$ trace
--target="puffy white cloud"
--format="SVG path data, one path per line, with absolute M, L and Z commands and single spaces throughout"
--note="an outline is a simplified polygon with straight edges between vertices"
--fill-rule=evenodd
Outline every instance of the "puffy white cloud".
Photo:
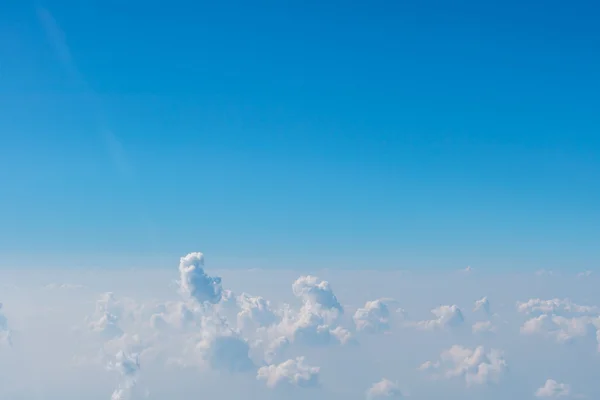
M 437 317 L 434 319 L 415 322 L 408 322 L 407 325 L 422 329 L 428 330 L 452 328 L 460 326 L 464 323 L 464 317 L 461 310 L 455 305 L 442 305 L 430 311 Z
M 304 357 L 296 357 L 298 358 L 288 360 L 280 364 L 261 367 L 257 373 L 257 379 L 266 381 L 266 385 L 271 388 L 288 385 L 298 387 L 315 387 L 319 385 L 319 378 L 320 368 L 306 365 L 304 362 Z
M 262 327 L 267 327 L 277 322 L 278 318 L 272 309 L 269 301 L 259 296 L 254 297 L 244 293 L 238 297 L 237 303 L 241 311 L 238 313 L 237 318 L 238 327 L 242 330 L 250 330 Z
M 465 379 L 467 386 L 486 384 L 492 382 L 497 383 L 503 374 L 507 369 L 507 365 L 502 352 L 496 349 L 491 349 L 487 353 L 483 346 L 479 346 L 473 349 L 455 345 L 441 353 L 440 360 L 434 362 L 430 361 L 426 362 L 418 368 L 423 371 L 433 371 L 436 378 L 439 377 L 449 378 L 462 377 Z
M 520 330 L 521 333 L 526 335 L 539 334 L 551 337 L 560 343 L 567 343 L 579 338 L 591 337 L 596 338 L 600 337 L 600 309 L 595 306 L 591 306 L 579 305 L 570 301 L 569 299 L 553 299 L 549 300 L 533 299 L 528 300 L 530 301 L 517 303 L 518 312 L 536 315 L 525 321 Z M 597 340 L 599 347 L 600 351 L 600 340 Z
M 120 336 L 123 334 L 123 330 L 119 327 L 118 322 L 118 318 L 114 315 L 105 311 L 98 319 L 94 320 L 89 323 L 89 328 L 94 332 L 101 334 L 107 338 L 112 338 Z
M 547 300 L 543 300 L 538 298 L 532 298 L 525 302 L 517 302 L 517 310 L 522 313 L 531 314 L 547 314 L 590 315 L 597 315 L 600 311 L 600 307 L 592 306 L 580 305 L 573 302 L 569 299 L 560 299 L 556 298 Z
M 345 343 L 350 339 L 351 335 L 347 330 L 336 325 L 336 321 L 335 314 L 331 314 L 328 310 L 323 310 L 318 304 L 306 303 L 297 311 L 286 306 L 282 311 L 282 317 L 280 322 L 269 329 L 270 335 L 277 338 L 283 336 L 289 339 L 290 343 L 298 343 L 310 345 L 325 345 L 333 343 Z
M 302 299 L 306 303 L 319 306 L 324 309 L 335 310 L 342 312 L 343 308 L 334 294 L 330 284 L 326 281 L 319 280 L 317 277 L 308 275 L 309 276 L 301 276 L 293 283 L 292 288 L 294 295 Z
M 114 361 L 112 361 L 107 365 L 107 369 L 118 372 L 120 378 L 118 387 L 115 390 L 112 395 L 111 400 L 127 400 L 131 399 L 133 389 L 136 384 L 137 376 L 140 370 L 140 362 L 137 354 L 128 354 L 123 351 L 119 351 L 116 355 Z
M 250 349 L 248 342 L 235 331 L 227 326 L 223 321 L 212 317 L 204 317 L 199 341 L 196 346 L 201 358 L 207 365 L 216 370 L 224 370 L 232 372 L 246 372 L 256 368 L 249 355 Z
M 204 257 L 202 253 L 198 252 L 193 252 L 180 259 L 179 269 L 180 275 L 180 289 L 182 293 L 193 298 L 201 303 L 205 302 L 215 304 L 221 300 L 222 292 L 221 281 L 221 277 L 211 277 L 206 274 L 203 268 L 204 264 Z
M 198 321 L 199 316 L 193 307 L 183 302 L 167 302 L 163 304 L 160 304 L 152 315 L 150 319 L 151 326 L 159 330 L 164 330 L 169 328 L 182 329 L 195 325 Z
M 368 301 L 364 307 L 357 309 L 353 317 L 354 322 L 358 331 L 365 331 L 371 333 L 383 332 L 390 329 L 390 312 L 385 299 L 379 299 L 372 301 Z
M 489 315 L 491 314 L 491 310 L 490 303 L 487 297 L 483 297 L 475 302 L 475 305 L 473 311 L 476 312 L 481 310 L 485 312 L 485 314 Z
M 380 381 L 372 385 L 368 390 L 365 397 L 369 400 L 384 399 L 399 399 L 404 397 L 403 393 L 400 389 L 397 383 L 384 378 Z
M 552 379 L 548 379 L 543 386 L 537 389 L 535 393 L 536 397 L 548 398 L 552 398 L 569 396 L 571 394 L 571 390 L 570 385 L 563 383 L 559 383 Z

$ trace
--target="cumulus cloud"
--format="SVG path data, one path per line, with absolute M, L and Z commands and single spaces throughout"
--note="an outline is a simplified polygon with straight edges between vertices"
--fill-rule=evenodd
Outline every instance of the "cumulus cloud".
M 323 312 L 319 305 L 314 305 L 308 302 L 297 311 L 286 306 L 282 311 L 282 317 L 280 322 L 269 330 L 271 336 L 278 338 L 282 336 L 286 337 L 292 343 L 298 343 L 310 345 L 325 345 L 333 343 L 345 343 L 351 337 L 350 332 L 342 327 L 336 326 L 336 319 L 327 311 Z
M 384 378 L 380 381 L 372 385 L 368 390 L 365 397 L 369 400 L 384 399 L 400 399 L 404 396 L 397 383 Z
M 473 311 L 476 312 L 481 310 L 482 311 L 487 315 L 491 315 L 491 310 L 490 303 L 487 297 L 483 297 L 475 302 L 475 305 Z
M 330 284 L 326 281 L 321 280 L 317 277 L 308 275 L 309 276 L 301 276 L 293 283 L 292 288 L 294 295 L 302 299 L 306 304 L 317 305 L 324 309 L 331 310 L 335 310 L 342 312 L 343 308 L 334 294 Z
M 436 318 L 431 320 L 427 320 L 407 323 L 407 325 L 415 327 L 419 329 L 430 330 L 452 328 L 460 326 L 464 323 L 464 317 L 462 312 L 458 306 L 454 305 L 442 305 L 430 311 Z
M 273 310 L 269 301 L 259 296 L 251 296 L 245 293 L 244 293 L 238 297 L 237 302 L 240 309 L 237 318 L 238 327 L 242 330 L 250 330 L 262 327 L 267 327 L 277 322 L 278 317 Z
M 181 292 L 185 295 L 190 296 L 201 303 L 205 302 L 215 304 L 221 300 L 222 292 L 221 281 L 221 277 L 211 277 L 206 274 L 203 268 L 204 264 L 204 257 L 202 253 L 198 252 L 193 252 L 181 258 L 179 266 L 180 278 L 179 284 Z
M 205 317 L 202 325 L 201 338 L 196 347 L 199 353 L 201 358 L 207 365 L 216 370 L 225 370 L 231 372 L 246 372 L 256 368 L 249 355 L 250 349 L 248 342 L 237 332 L 230 328 L 221 320 L 211 317 Z
M 119 351 L 116 355 L 114 361 L 112 361 L 107 365 L 107 369 L 115 371 L 119 374 L 119 384 L 112 395 L 111 400 L 127 400 L 131 399 L 133 390 L 136 384 L 138 374 L 140 370 L 140 362 L 137 354 L 128 354 L 123 351 Z
M 257 373 L 257 379 L 266 381 L 266 385 L 271 388 L 283 386 L 292 386 L 305 388 L 310 387 L 315 387 L 319 385 L 319 378 L 320 368 L 306 365 L 304 362 L 304 357 L 296 357 L 298 358 L 288 360 L 280 364 L 261 367 Z
M 0 349 L 0 372 L 5 378 L 0 386 L 0 398 L 38 398 L 35 389 L 49 398 L 74 399 L 85 398 L 65 381 L 78 382 L 82 376 L 93 376 L 85 385 L 96 385 L 93 390 L 101 397 L 117 400 L 142 398 L 139 388 L 147 386 L 157 398 L 184 398 L 200 386 L 208 397 L 217 393 L 224 399 L 251 397 L 262 398 L 281 397 L 276 388 L 319 387 L 310 397 L 331 399 L 364 398 L 399 398 L 409 396 L 394 380 L 384 379 L 368 387 L 382 376 L 403 376 L 410 380 L 417 398 L 468 398 L 497 400 L 512 392 L 518 398 L 536 395 L 552 397 L 567 396 L 571 388 L 550 381 L 537 391 L 506 379 L 507 363 L 499 350 L 473 346 L 479 335 L 496 331 L 496 318 L 478 318 L 457 335 L 433 335 L 401 328 L 407 326 L 429 330 L 442 330 L 464 325 L 465 319 L 457 305 L 441 306 L 432 310 L 432 319 L 411 322 L 399 317 L 395 300 L 375 297 L 346 315 L 330 284 L 312 276 L 289 275 L 289 271 L 272 272 L 223 271 L 224 279 L 208 277 L 202 268 L 202 256 L 193 252 L 178 270 L 148 272 L 149 279 L 132 294 L 125 285 L 142 283 L 137 279 L 123 279 L 123 270 L 99 283 L 97 274 L 86 280 L 85 275 L 66 277 L 70 281 L 85 283 L 85 291 L 58 293 L 33 283 L 44 305 L 28 290 L 4 289 L 1 297 L 10 303 L 10 328 L 14 329 L 12 349 Z M 600 317 L 596 306 L 578 304 L 568 299 L 532 299 L 516 304 L 517 296 L 528 294 L 526 285 L 509 291 L 493 290 L 499 283 L 495 281 L 487 288 L 478 281 L 469 294 L 469 285 L 456 292 L 457 299 L 477 299 L 473 295 L 489 289 L 501 305 L 509 303 L 518 305 L 505 311 L 507 328 L 486 339 L 505 350 L 510 362 L 530 382 L 539 378 L 539 362 L 553 362 L 553 370 L 563 368 L 574 374 L 577 367 L 588 368 L 595 359 L 595 353 L 582 351 L 563 358 L 561 350 L 554 354 L 546 346 L 544 358 L 535 353 L 540 347 L 528 345 L 531 339 L 526 335 L 541 335 L 562 342 L 585 339 L 595 343 L 600 337 Z M 423 286 L 457 289 L 453 282 L 432 282 L 429 275 L 421 282 L 414 276 L 415 284 L 380 286 L 389 279 L 377 280 L 376 289 L 402 297 L 411 308 L 422 309 L 419 300 L 430 303 L 453 294 L 422 291 Z M 352 294 L 363 288 L 373 273 L 341 277 L 349 305 L 371 293 L 370 289 L 352 298 Z M 27 393 L 23 387 L 10 386 L 20 364 L 47 382 Z M 435 382 L 423 387 L 421 379 L 414 379 L 417 366 L 427 376 L 438 379 L 455 379 L 454 384 Z M 458 392 L 461 386 L 476 386 L 500 381 L 504 384 L 497 390 L 472 390 L 467 394 Z M 105 293 L 93 304 L 95 294 L 113 280 L 118 294 Z M 484 297 L 475 302 L 474 311 L 489 315 L 489 301 Z M 421 355 L 447 348 L 452 337 L 467 341 L 432 357 Z M 7 321 L 0 312 L 0 332 L 9 332 Z M 52 346 L 32 340 L 37 330 Z M 593 303 L 594 293 L 577 292 L 578 296 Z M 49 354 L 46 358 L 24 360 L 28 354 Z M 598 392 L 591 383 L 589 393 L 591 398 L 597 398 Z M 386 332 L 385 336 L 368 336 L 362 332 Z M 466 280 L 452 271 L 448 274 L 461 283 Z M 419 367 L 414 358 L 430 360 Z M 99 374 L 107 365 L 112 376 Z M 571 284 L 593 287 L 571 278 Z M 583 373 L 577 381 L 578 388 L 585 383 Z M 296 397 L 306 394 L 300 391 L 283 396 Z M 51 282 L 57 277 L 50 275 L 40 282 Z M 178 289 L 168 285 L 179 277 Z M 13 301 L 23 308 L 14 312 Z M 81 319 L 91 311 L 83 326 Z M 56 284 L 52 289 L 69 289 Z M 265 285 L 260 273 L 270 281 Z M 68 330 L 75 324 L 82 329 Z M 359 346 L 344 346 L 355 341 Z M 65 299 L 66 294 L 78 300 Z M 536 287 L 536 294 L 545 292 Z
M 552 379 L 548 379 L 543 386 L 537 389 L 534 396 L 545 398 L 553 398 L 569 396 L 571 392 L 570 385 L 563 383 L 559 383 Z
M 517 303 L 517 308 L 519 312 L 530 315 L 530 318 L 525 321 L 520 329 L 521 334 L 530 335 L 538 334 L 550 337 L 561 343 L 567 343 L 579 338 L 583 338 L 590 337 L 596 339 L 598 346 L 598 350 L 600 350 L 600 309 L 595 306 L 579 305 L 570 301 L 569 299 L 553 299 L 549 300 L 531 299 L 526 302 L 521 302 Z
M 556 298 L 547 300 L 543 300 L 538 298 L 532 298 L 525 302 L 517 302 L 517 310 L 522 313 L 531 314 L 550 314 L 565 315 L 563 314 L 572 315 L 596 315 L 600 312 L 600 308 L 596 306 L 579 305 L 573 302 L 569 299 L 560 299 Z
M 368 301 L 364 307 L 357 309 L 353 317 L 353 318 L 357 331 L 364 331 L 370 333 L 384 332 L 390 329 L 390 312 L 387 304 L 386 303 L 387 299 L 379 299 L 372 301 Z
M 435 378 L 450 378 L 461 377 L 465 379 L 467 386 L 491 383 L 497 383 L 507 369 L 507 364 L 501 351 L 496 349 L 486 351 L 483 346 L 479 346 L 473 349 L 457 345 L 455 345 L 441 353 L 440 360 L 433 362 L 428 360 L 418 368 L 423 371 L 432 371 Z

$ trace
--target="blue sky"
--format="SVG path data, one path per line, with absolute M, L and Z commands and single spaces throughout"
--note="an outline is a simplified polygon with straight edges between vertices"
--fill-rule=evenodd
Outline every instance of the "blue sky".
M 599 110 L 600 32 L 597 22 L 599 6 L 593 2 L 530 1 L 394 2 L 172 2 L 161 7 L 145 2 L 44 2 L 40 4 L 13 1 L 0 6 L 0 181 L 0 259 L 2 266 L 35 265 L 40 258 L 59 265 L 77 265 L 82 262 L 158 264 L 162 259 L 200 249 L 219 266 L 295 267 L 309 263 L 334 268 L 461 268 L 468 265 L 484 269 L 549 268 L 595 269 L 599 259 L 597 240 L 600 234 L 600 125 Z

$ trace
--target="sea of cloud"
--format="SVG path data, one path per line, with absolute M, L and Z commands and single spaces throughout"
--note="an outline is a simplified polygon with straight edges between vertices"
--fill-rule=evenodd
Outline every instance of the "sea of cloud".
M 174 262 L 172 268 L 92 269 L 50 270 L 43 268 L 0 272 L 0 399 L 113 399 L 292 399 L 471 399 L 600 398 L 600 299 L 599 280 L 592 273 L 481 273 L 476 269 L 449 272 L 312 270 L 210 270 L 201 253 L 191 253 Z

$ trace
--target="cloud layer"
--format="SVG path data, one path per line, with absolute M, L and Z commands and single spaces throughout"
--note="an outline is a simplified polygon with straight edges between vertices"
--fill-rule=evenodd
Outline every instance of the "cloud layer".
M 418 399 L 489 399 L 549 397 L 574 397 L 572 386 L 583 396 L 596 396 L 599 392 L 588 377 L 600 371 L 600 312 L 593 284 L 579 302 L 563 295 L 565 280 L 555 275 L 543 279 L 556 279 L 556 286 L 530 294 L 527 280 L 520 288 L 507 279 L 504 293 L 498 281 L 474 281 L 476 272 L 443 277 L 399 275 L 395 273 L 323 271 L 324 277 L 291 271 L 206 271 L 203 253 L 195 252 L 180 258 L 179 267 L 159 271 L 141 270 L 67 274 L 63 285 L 48 271 L 48 280 L 24 289 L 18 286 L 31 280 L 4 277 L 3 305 L 0 309 L 0 370 L 6 382 L 0 389 L 0 398 L 38 399 L 41 394 L 51 399 L 187 399 L 193 393 L 224 398 L 262 398 L 371 399 L 412 397 Z M 583 294 L 588 280 L 572 276 L 573 294 Z M 528 278 L 532 283 L 543 278 L 532 273 Z

